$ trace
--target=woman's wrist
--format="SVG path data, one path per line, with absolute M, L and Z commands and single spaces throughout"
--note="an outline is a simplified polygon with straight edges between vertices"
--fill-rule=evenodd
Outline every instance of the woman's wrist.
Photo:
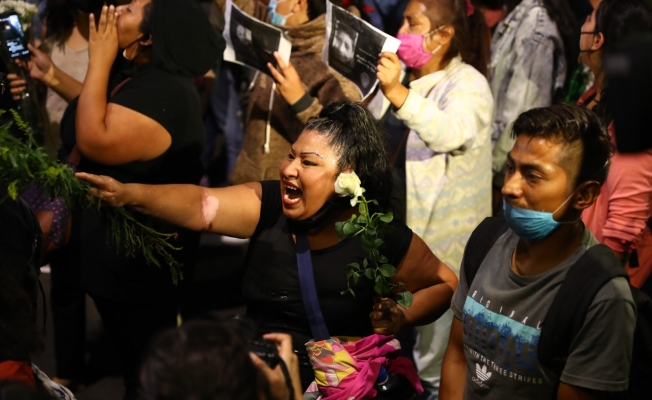
M 55 68 L 54 64 L 50 64 L 50 66 L 47 72 L 43 77 L 41 80 L 45 85 L 49 87 L 53 87 L 57 86 L 61 83 L 60 82 L 56 75 L 57 75 L 56 66 Z
M 399 83 L 399 84 L 389 89 L 384 92 L 385 96 L 392 104 L 396 109 L 400 109 L 405 102 L 407 98 L 409 93 L 409 89 Z
M 122 196 L 124 205 L 130 206 L 135 208 L 139 210 L 139 211 L 143 209 L 140 205 L 138 200 L 139 198 L 138 193 L 140 185 L 132 183 L 130 184 L 124 184 L 124 188 Z

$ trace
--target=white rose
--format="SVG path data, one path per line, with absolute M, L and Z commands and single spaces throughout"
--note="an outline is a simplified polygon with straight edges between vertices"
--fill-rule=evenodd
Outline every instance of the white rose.
M 354 171 L 350 173 L 340 173 L 335 183 L 335 192 L 343 196 L 352 196 L 351 205 L 354 206 L 358 203 L 358 198 L 364 193 L 364 189 L 361 186 L 361 182 L 359 178 Z

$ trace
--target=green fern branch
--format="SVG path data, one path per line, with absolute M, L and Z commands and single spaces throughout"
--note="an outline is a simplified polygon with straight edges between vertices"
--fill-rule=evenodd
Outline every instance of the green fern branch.
M 34 185 L 40 187 L 49 198 L 61 197 L 69 209 L 94 206 L 100 208 L 101 200 L 89 195 L 90 184 L 75 177 L 74 172 L 71 168 L 61 164 L 46 153 L 43 148 L 36 145 L 29 134 L 29 127 L 14 110 L 10 110 L 17 127 L 26 134 L 27 142 L 13 137 L 8 130 L 12 123 L 0 126 L 0 185 L 6 186 L 7 196 L 0 198 L 0 203 L 9 198 L 16 199 L 22 191 Z M 131 257 L 135 257 L 140 253 L 148 263 L 161 268 L 163 264 L 169 267 L 172 279 L 175 286 L 183 277 L 180 265 L 169 252 L 181 249 L 169 243 L 169 238 L 177 238 L 177 233 L 161 233 L 139 222 L 125 208 L 115 208 L 105 207 L 100 209 L 107 219 L 108 244 Z M 0 109 L 0 116 L 6 111 Z

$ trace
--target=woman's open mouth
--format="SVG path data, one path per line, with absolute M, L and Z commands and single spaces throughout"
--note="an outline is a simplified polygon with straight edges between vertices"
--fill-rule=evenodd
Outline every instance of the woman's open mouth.
M 300 202 L 303 193 L 299 188 L 294 185 L 283 182 L 283 203 L 287 205 L 295 205 Z

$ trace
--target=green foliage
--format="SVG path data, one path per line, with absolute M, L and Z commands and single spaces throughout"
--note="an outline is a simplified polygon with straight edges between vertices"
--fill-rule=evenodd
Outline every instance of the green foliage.
M 359 215 L 353 215 L 346 221 L 337 222 L 335 226 L 338 237 L 341 241 L 346 237 L 352 237 L 360 235 L 363 249 L 369 253 L 368 257 L 363 260 L 362 266 L 357 263 L 348 264 L 347 275 L 347 290 L 340 293 L 343 295 L 349 293 L 355 297 L 355 293 L 351 287 L 351 279 L 356 285 L 360 277 L 364 277 L 373 285 L 374 291 L 379 297 L 393 297 L 402 308 L 408 308 L 412 303 L 412 294 L 406 290 L 396 291 L 404 284 L 393 280 L 396 274 L 396 268 L 388 263 L 388 259 L 379 252 L 385 245 L 384 241 L 378 237 L 380 232 L 387 232 L 391 230 L 390 224 L 394 218 L 392 212 L 384 213 L 377 212 L 370 215 L 369 204 L 379 205 L 376 200 L 367 200 L 362 194 L 358 200 L 358 207 Z
M 6 187 L 8 197 L 14 199 L 24 190 L 36 184 L 51 198 L 60 196 L 69 208 L 95 206 L 106 216 L 109 245 L 122 251 L 128 256 L 134 257 L 141 253 L 147 262 L 161 268 L 162 264 L 169 267 L 172 279 L 175 284 L 182 278 L 181 265 L 174 259 L 168 250 L 180 250 L 167 240 L 176 237 L 176 233 L 162 233 L 154 230 L 138 221 L 124 208 L 100 207 L 101 200 L 88 194 L 91 188 L 89 183 L 76 178 L 73 170 L 61 164 L 47 154 L 44 149 L 35 145 L 33 141 L 27 143 L 12 136 L 9 132 L 9 125 L 0 126 L 0 184 Z M 14 110 L 10 110 L 18 127 L 30 137 L 27 125 Z M 0 203 L 8 198 L 0 198 Z

